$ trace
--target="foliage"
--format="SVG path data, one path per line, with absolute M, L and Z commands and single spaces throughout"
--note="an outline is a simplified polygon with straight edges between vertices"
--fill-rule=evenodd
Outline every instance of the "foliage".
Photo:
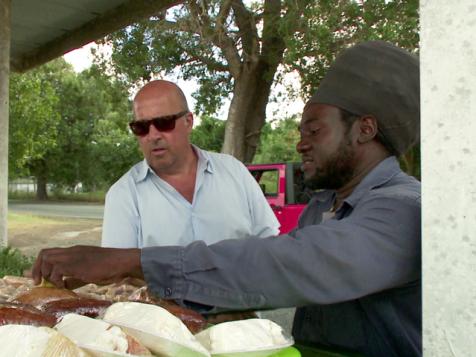
M 222 102 L 223 97 L 232 91 L 231 77 L 229 72 L 217 70 L 227 65 L 217 46 L 205 46 L 197 29 L 193 29 L 191 15 L 185 5 L 174 10 L 172 18 L 165 21 L 163 16 L 153 17 L 110 35 L 104 39 L 103 43 L 112 46 L 111 64 L 99 53 L 95 54 L 97 63 L 105 68 L 112 64 L 116 75 L 127 83 L 132 84 L 142 81 L 149 81 L 152 77 L 168 74 L 176 74 L 175 70 L 179 68 L 178 76 L 186 80 L 194 79 L 198 81 L 200 86 L 194 97 L 198 100 L 196 111 L 200 113 L 214 113 Z M 217 5 L 217 1 L 212 1 L 211 4 Z
M 18 200 L 34 200 L 36 196 L 36 192 L 32 191 L 29 192 L 25 191 L 10 191 L 9 189 L 8 195 L 8 199 L 11 200 L 13 199 Z
M 97 191 L 77 192 L 73 193 L 66 191 L 56 191 L 49 195 L 49 200 L 56 201 L 81 202 L 92 202 L 103 203 L 105 198 L 105 191 Z M 31 200 L 35 199 L 35 192 L 9 191 L 8 196 L 9 200 L 13 199 L 16 200 Z
M 399 158 L 400 165 L 403 171 L 416 178 L 421 181 L 421 161 L 420 148 L 420 144 L 417 144 L 406 153 Z
M 217 0 L 207 1 L 193 0 L 170 11 L 167 15 L 163 13 L 107 37 L 104 41 L 113 47 L 112 63 L 117 75 L 129 83 L 173 73 L 185 79 L 195 79 L 200 85 L 194 96 L 197 100 L 197 111 L 213 115 L 226 98 L 232 97 L 228 116 L 223 149 L 242 159 L 251 160 L 257 146 L 265 121 L 265 112 L 272 84 L 282 82 L 286 73 L 296 71 L 301 77 L 302 91 L 290 95 L 307 97 L 315 90 L 329 65 L 342 49 L 362 40 L 377 39 L 386 40 L 416 52 L 418 47 L 418 0 L 412 0 L 336 0 L 302 1 L 292 0 L 266 0 L 249 2 Z
M 419 43 L 419 16 L 418 12 L 419 4 L 418 0 L 365 0 L 354 1 L 346 0 L 321 0 L 310 3 L 306 8 L 304 18 L 305 22 L 301 31 L 296 32 L 294 36 L 288 39 L 284 62 L 287 71 L 296 71 L 300 74 L 302 88 L 301 95 L 306 98 L 313 93 L 330 65 L 341 50 L 358 42 L 369 40 L 384 40 L 395 44 L 417 54 Z
M 34 261 L 34 257 L 27 257 L 21 254 L 19 250 L 9 247 L 4 248 L 0 248 L 0 277 L 7 275 L 22 276 L 25 269 L 29 269 L 32 265 Z
M 207 115 L 203 115 L 200 119 L 200 124 L 196 125 L 193 130 L 191 136 L 191 142 L 201 148 L 205 150 L 216 152 L 220 152 L 221 148 L 223 144 L 225 128 L 225 122 L 216 118 Z
M 9 161 L 9 175 L 11 179 L 28 173 L 28 164 L 33 161 L 42 157 L 50 150 L 56 146 L 57 125 L 60 116 L 56 109 L 59 99 L 56 95 L 54 87 L 49 78 L 52 70 L 52 65 L 46 65 L 24 75 L 12 74 L 10 82 L 10 96 Z
M 272 86 L 282 81 L 285 74 L 292 71 L 299 73 L 303 90 L 290 94 L 306 98 L 315 90 L 329 65 L 340 50 L 358 41 L 369 39 L 384 39 L 418 53 L 418 2 L 414 0 L 339 0 L 335 1 L 273 0 L 251 1 L 229 0 L 190 0 L 184 5 L 173 8 L 167 15 L 163 13 L 107 37 L 104 41 L 113 46 L 112 67 L 95 66 L 78 75 L 62 60 L 56 60 L 22 75 L 15 74 L 11 77 L 10 118 L 9 177 L 35 176 L 39 187 L 43 187 L 46 196 L 46 183 L 52 183 L 59 192 L 72 191 L 81 181 L 84 190 L 100 190 L 106 188 L 142 158 L 135 137 L 128 132 L 127 123 L 131 118 L 128 88 L 151 77 L 174 73 L 183 78 L 197 80 L 200 88 L 194 95 L 197 100 L 197 111 L 202 113 L 202 122 L 192 132 L 192 141 L 203 148 L 215 151 L 223 150 L 250 162 L 257 151 L 255 162 L 295 160 L 296 131 L 290 118 L 282 122 L 266 123 L 266 108 Z M 401 160 L 403 167 L 419 177 L 419 152 L 416 148 Z M 226 124 L 210 116 L 230 97 L 231 103 Z
M 266 128 L 261 137 L 260 145 L 254 158 L 253 163 L 289 162 L 297 161 L 298 162 L 301 160 L 299 155 L 296 150 L 296 145 L 299 139 L 299 133 L 297 129 L 298 125 L 298 119 L 295 117 L 291 117 L 275 122 L 267 123 Z
M 171 10 L 167 15 L 161 14 L 109 36 L 103 41 L 113 47 L 112 64 L 117 75 L 131 84 L 179 71 L 179 76 L 185 79 L 195 79 L 200 85 L 194 96 L 197 101 L 196 111 L 205 114 L 214 114 L 228 96 L 233 95 L 228 115 L 223 150 L 241 159 L 253 156 L 261 129 L 265 122 L 265 110 L 274 76 L 285 50 L 283 38 L 294 32 L 306 1 L 302 0 L 271 0 L 247 2 L 241 0 L 227 1 L 214 0 L 210 1 L 192 0 Z
M 96 66 L 65 82 L 58 90 L 60 96 L 69 100 L 63 101 L 59 110 L 62 114 L 62 120 L 60 126 L 62 135 L 58 139 L 58 149 L 51 156 L 55 164 L 53 181 L 61 186 L 69 186 L 72 190 L 80 181 L 87 190 L 96 190 L 115 181 L 134 163 L 140 159 L 134 137 L 128 133 L 127 124 L 130 119 L 128 95 L 126 88 L 116 81 L 102 74 Z
M 95 67 L 78 74 L 60 58 L 26 74 L 13 76 L 11 90 L 11 100 L 10 161 L 10 177 L 33 176 L 37 179 L 38 198 L 46 199 L 46 184 L 51 183 L 59 193 L 67 189 L 72 193 L 80 182 L 84 190 L 104 189 L 121 176 L 133 164 L 141 159 L 134 136 L 129 133 L 126 122 L 131 121 L 129 95 L 127 88 L 118 81 L 102 73 Z
M 95 178 L 103 180 L 96 183 L 91 180 L 90 187 L 108 187 L 129 170 L 132 165 L 143 159 L 142 155 L 138 147 L 136 139 L 133 135 L 126 131 L 125 125 L 120 125 L 118 116 L 114 119 L 109 116 L 98 121 L 92 143 L 92 155 L 97 162 L 96 169 L 100 171 L 91 176 L 94 181 Z

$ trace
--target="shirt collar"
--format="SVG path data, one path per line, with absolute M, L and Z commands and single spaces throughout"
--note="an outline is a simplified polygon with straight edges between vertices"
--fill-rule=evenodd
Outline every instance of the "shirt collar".
M 153 171 L 148 164 L 145 158 L 144 159 L 138 166 L 136 178 L 136 183 L 140 182 L 146 179 L 147 176 L 149 172 L 153 173 Z
M 192 144 L 192 147 L 197 155 L 198 159 L 198 170 L 204 169 L 202 170 L 205 171 L 209 173 L 214 173 L 213 162 L 210 155 L 207 151 L 203 150 Z
M 364 195 L 373 188 L 380 186 L 384 184 L 401 171 L 399 164 L 395 156 L 391 156 L 383 160 L 374 168 L 364 178 L 344 201 L 346 203 L 353 207 L 361 198 Z M 313 199 L 320 202 L 321 206 L 327 202 L 325 209 L 330 208 L 330 206 L 334 200 L 335 194 L 335 190 L 324 190 L 315 193 Z
M 205 171 L 210 173 L 214 173 L 213 167 L 213 163 L 210 154 L 206 151 L 202 150 L 196 146 L 192 144 L 193 149 L 197 155 L 198 159 L 198 167 L 197 165 L 199 171 Z M 139 165 L 136 178 L 136 182 L 140 182 L 146 179 L 148 174 L 156 174 L 151 167 L 150 167 L 145 158 Z
M 344 201 L 351 206 L 355 206 L 356 203 L 369 191 L 375 188 L 383 185 L 396 175 L 401 172 L 401 170 L 397 159 L 394 155 L 382 160 L 382 161 L 365 176 L 363 180 L 359 183 L 353 191 Z

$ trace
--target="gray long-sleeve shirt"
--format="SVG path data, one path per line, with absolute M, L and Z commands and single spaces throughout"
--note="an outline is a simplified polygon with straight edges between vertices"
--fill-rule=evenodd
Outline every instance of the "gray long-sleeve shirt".
M 201 242 L 195 242 L 186 247 L 151 247 L 142 250 L 142 266 L 149 288 L 160 297 L 214 306 L 210 312 L 241 309 L 259 309 L 298 306 L 293 327 L 293 334 L 297 342 L 345 348 L 374 356 L 409 356 L 421 354 L 421 216 L 420 183 L 402 172 L 395 157 L 390 157 L 380 163 L 369 173 L 348 197 L 332 219 L 322 220 L 323 213 L 329 210 L 335 198 L 332 191 L 323 191 L 316 194 L 301 216 L 298 227 L 287 235 L 262 239 L 227 240 L 208 246 Z

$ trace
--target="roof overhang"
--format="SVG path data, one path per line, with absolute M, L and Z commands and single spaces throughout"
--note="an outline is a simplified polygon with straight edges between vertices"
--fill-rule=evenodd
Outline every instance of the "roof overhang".
M 22 72 L 42 64 L 93 41 L 102 38 L 108 34 L 165 10 L 172 6 L 184 2 L 176 0 L 43 0 L 13 0 L 11 4 L 11 69 L 18 72 Z

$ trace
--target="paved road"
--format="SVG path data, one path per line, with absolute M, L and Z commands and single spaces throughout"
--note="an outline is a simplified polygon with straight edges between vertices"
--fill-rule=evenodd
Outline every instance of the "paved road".
M 100 204 L 76 203 L 64 202 L 56 202 L 52 203 L 48 202 L 44 203 L 9 200 L 8 207 L 9 211 L 13 212 L 30 213 L 36 215 L 55 217 L 63 217 L 80 218 L 97 219 L 102 220 L 103 216 L 104 206 Z

